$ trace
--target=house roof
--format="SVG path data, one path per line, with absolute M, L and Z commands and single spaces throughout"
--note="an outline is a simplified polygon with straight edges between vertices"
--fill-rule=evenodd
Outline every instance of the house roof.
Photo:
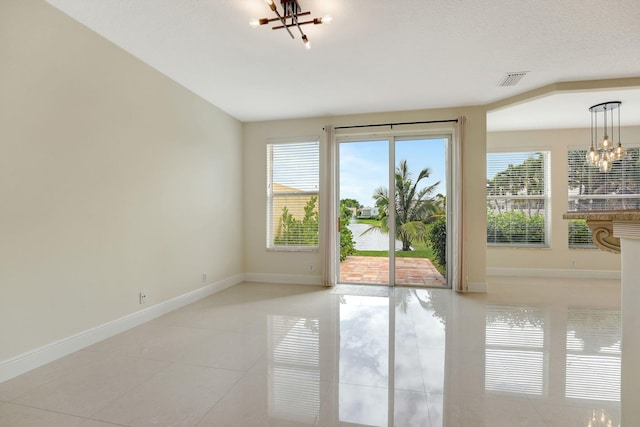
M 254 121 L 491 104 L 542 87 L 568 81 L 640 77 L 640 33 L 637 26 L 640 16 L 640 3 L 636 0 L 605 2 L 598 0 L 542 0 L 525 2 L 464 0 L 441 2 L 418 0 L 299 0 L 302 7 L 311 11 L 313 17 L 331 13 L 334 23 L 304 27 L 314 47 L 307 52 L 298 36 L 293 41 L 285 32 L 263 27 L 253 29 L 247 24 L 252 17 L 272 16 L 264 0 L 48 0 L 51 4 L 241 121 Z M 586 96 L 563 108 L 564 97 L 557 96 L 548 103 L 518 104 L 514 114 L 489 117 L 489 128 L 508 119 L 521 128 L 563 116 L 561 123 L 588 123 L 588 107 L 616 95 L 626 108 L 628 121 L 640 115 L 628 112 L 640 101 L 636 87 L 621 94 L 586 91 Z M 502 87 L 498 85 L 506 73 L 528 71 L 516 86 Z M 500 108 L 495 111 L 501 114 L 507 109 Z

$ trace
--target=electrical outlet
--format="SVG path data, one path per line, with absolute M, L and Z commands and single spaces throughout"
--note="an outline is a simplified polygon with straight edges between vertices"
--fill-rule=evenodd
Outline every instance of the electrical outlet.
M 308 267 L 308 272 L 314 272 L 314 268 L 315 269 L 313 264 L 309 264 Z
M 145 290 L 141 290 L 139 294 L 139 303 L 141 304 L 145 304 L 147 301 L 147 293 Z
M 205 284 L 207 283 L 207 275 L 208 274 L 204 273 L 202 275 L 202 283 Z
M 575 268 L 576 266 L 576 262 L 575 260 L 571 260 L 570 263 L 571 267 Z

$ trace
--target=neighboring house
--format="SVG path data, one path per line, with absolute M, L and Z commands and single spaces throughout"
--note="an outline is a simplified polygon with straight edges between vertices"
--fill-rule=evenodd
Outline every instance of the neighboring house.
M 274 204 L 273 208 L 274 216 L 279 218 L 282 213 L 284 207 L 287 207 L 288 211 L 296 218 L 301 219 L 305 215 L 304 207 L 309 200 L 310 196 L 299 189 L 277 183 L 273 183 L 273 194 L 277 197 L 274 197 Z
M 274 182 L 273 185 L 273 196 L 272 200 L 273 205 L 271 210 L 272 214 L 272 229 L 275 236 L 279 235 L 281 228 L 281 222 L 283 210 L 286 207 L 289 213 L 296 219 L 302 219 L 305 215 L 305 211 L 304 209 L 312 196 L 302 190 Z
M 362 208 L 360 212 L 361 212 L 359 217 L 362 218 L 368 218 L 377 217 L 379 214 L 379 209 L 376 207 L 372 207 L 369 206 Z

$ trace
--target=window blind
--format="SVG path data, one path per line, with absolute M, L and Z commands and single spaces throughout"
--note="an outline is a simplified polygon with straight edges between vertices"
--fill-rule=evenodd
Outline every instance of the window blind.
M 271 143 L 267 145 L 267 247 L 271 249 L 309 249 L 318 247 L 318 211 L 319 179 L 319 142 L 314 140 L 309 142 L 281 143 Z
M 302 424 L 313 424 L 320 411 L 320 367 L 319 344 L 320 324 L 318 318 L 305 318 L 277 315 L 269 315 L 269 332 L 270 354 L 269 366 L 270 370 L 269 381 L 269 416 L 283 420 L 296 421 Z
M 486 321 L 485 374 L 485 389 L 489 391 L 543 395 L 546 391 L 545 310 L 539 307 L 524 307 L 493 305 L 488 305 Z
M 549 152 L 535 152 L 524 151 L 520 152 L 487 153 L 487 243 L 491 245 L 546 246 L 547 242 L 550 204 Z
M 613 162 L 611 172 L 601 172 L 595 167 L 589 166 L 586 161 L 586 150 L 582 149 L 568 150 L 568 209 L 572 211 L 640 209 L 640 148 L 629 148 L 625 159 Z M 595 247 L 592 242 L 591 234 L 584 220 L 570 220 L 569 225 L 569 232 L 568 243 L 571 248 Z
M 568 311 L 566 343 L 566 372 L 565 395 L 569 398 L 620 402 L 621 350 L 621 316 L 619 310 L 596 309 L 579 307 L 569 307 Z

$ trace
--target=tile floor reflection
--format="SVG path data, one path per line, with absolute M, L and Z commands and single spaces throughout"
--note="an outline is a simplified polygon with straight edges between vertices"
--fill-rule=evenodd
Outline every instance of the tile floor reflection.
M 619 426 L 620 378 L 620 294 L 618 283 L 568 281 L 527 283 L 504 280 L 485 295 L 460 295 L 444 289 L 433 289 L 342 286 L 331 289 L 305 286 L 243 283 L 0 385 L 0 426 L 287 426 L 454 426 L 588 426 Z

